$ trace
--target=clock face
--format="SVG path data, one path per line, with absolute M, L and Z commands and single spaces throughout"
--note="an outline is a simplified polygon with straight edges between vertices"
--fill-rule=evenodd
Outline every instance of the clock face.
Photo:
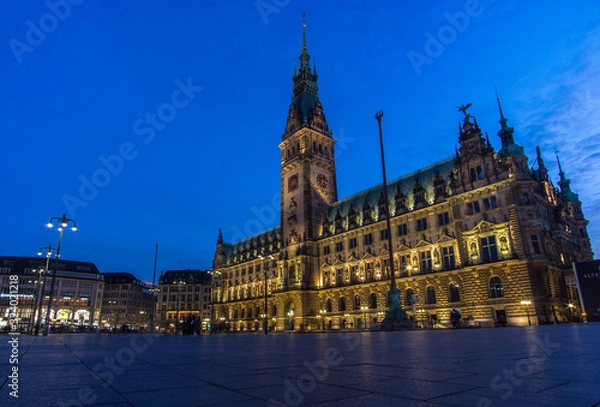
M 297 174 L 290 176 L 288 180 L 288 192 L 294 191 L 294 190 L 298 188 L 299 184 L 298 178 L 298 174 Z
M 323 189 L 326 189 L 328 185 L 328 182 L 327 177 L 323 174 L 318 174 L 316 179 L 317 181 L 318 186 Z

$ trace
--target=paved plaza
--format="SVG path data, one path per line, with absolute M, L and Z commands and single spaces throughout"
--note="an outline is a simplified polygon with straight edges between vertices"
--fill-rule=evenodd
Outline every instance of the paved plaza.
M 119 406 L 301 406 L 305 405 L 338 406 L 600 406 L 600 323 L 533 327 L 389 332 L 314 333 L 310 334 L 239 334 L 194 336 L 85 334 L 42 337 L 20 336 L 16 345 L 11 336 L 1 335 L 0 364 L 3 380 L 0 390 L 0 405 L 39 406 L 71 406 L 94 405 Z M 18 400 L 11 396 L 14 391 L 18 381 Z M 18 365 L 16 381 L 11 369 Z M 19 364 L 12 363 L 18 351 Z

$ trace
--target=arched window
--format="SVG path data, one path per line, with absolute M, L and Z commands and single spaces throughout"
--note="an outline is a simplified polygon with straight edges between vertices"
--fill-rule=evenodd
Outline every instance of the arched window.
M 249 308 L 248 311 L 248 318 L 252 318 L 252 308 Z
M 244 319 L 245 317 L 245 309 L 242 309 L 241 312 L 241 318 Z
M 413 289 L 409 288 L 406 292 L 406 304 L 408 305 L 412 305 L 413 301 L 414 292 Z
M 504 290 L 502 280 L 498 277 L 496 276 L 491 278 L 489 283 L 490 289 L 490 298 L 503 298 L 504 296 Z
M 369 303 L 369 307 L 372 309 L 376 309 L 377 307 L 377 296 L 375 293 L 371 293 L 369 299 L 370 299 Z
M 435 290 L 433 286 L 428 286 L 426 292 L 426 304 L 436 304 L 436 301 Z
M 331 299 L 327 299 L 326 304 L 326 311 L 328 312 L 332 312 L 332 303 Z
M 454 283 L 453 283 L 449 285 L 449 302 L 459 302 L 460 300 L 460 296 L 458 288 L 458 285 Z
M 346 302 L 345 297 L 341 297 L 339 300 L 339 312 L 346 311 Z
M 359 310 L 360 309 L 360 305 L 361 301 L 360 300 L 360 296 L 356 295 L 354 298 L 354 308 L 355 310 Z
M 234 312 L 234 319 L 238 319 L 238 309 L 235 309 Z

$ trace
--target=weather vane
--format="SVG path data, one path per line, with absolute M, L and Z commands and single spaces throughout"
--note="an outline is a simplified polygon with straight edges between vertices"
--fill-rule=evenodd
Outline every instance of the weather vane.
M 467 121 L 470 117 L 474 117 L 468 113 L 467 114 L 467 109 L 472 106 L 472 103 L 467 103 L 469 104 L 464 104 L 460 106 L 454 106 L 459 110 L 457 111 L 461 111 L 465 116 L 464 120 Z

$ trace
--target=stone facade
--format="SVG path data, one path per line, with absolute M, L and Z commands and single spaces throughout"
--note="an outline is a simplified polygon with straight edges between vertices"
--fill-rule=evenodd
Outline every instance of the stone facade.
M 194 331 L 207 330 L 211 315 L 210 301 L 211 297 L 211 276 L 209 271 L 193 270 L 169 270 L 161 274 L 158 285 L 158 292 L 156 314 L 157 312 L 157 324 L 162 331 L 181 332 L 182 327 L 186 320 L 194 319 Z
M 580 203 L 561 167 L 558 186 L 551 184 L 539 147 L 532 168 L 521 146 L 515 143 L 513 128 L 508 126 L 498 98 L 501 149 L 497 152 L 468 111 L 470 104 L 459 109 L 464 115 L 458 134 L 459 147 L 454 156 L 389 182 L 386 204 L 382 184 L 341 200 L 337 198 L 334 140 L 327 124 L 318 93 L 316 67 L 311 67 L 304 33 L 300 69 L 294 73 L 294 94 L 281 143 L 281 225 L 231 245 L 219 234 L 214 262 L 214 318 L 229 330 L 259 330 L 265 320 L 271 330 L 356 329 L 374 327 L 384 316 L 390 282 L 388 234 L 385 217 L 390 214 L 395 276 L 403 307 L 410 317 L 426 325 L 449 322 L 452 308 L 459 309 L 466 323 L 486 325 L 522 325 L 564 321 L 571 313 L 568 304 L 578 304 L 576 290 L 565 282 L 573 274 L 572 261 L 592 260 L 593 256 Z

